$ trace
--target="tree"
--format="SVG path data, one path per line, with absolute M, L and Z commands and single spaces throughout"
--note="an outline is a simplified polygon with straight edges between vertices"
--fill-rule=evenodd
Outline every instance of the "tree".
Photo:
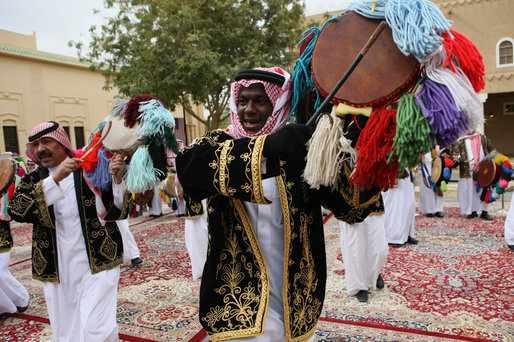
M 87 49 L 81 42 L 69 42 L 78 49 L 80 58 L 91 63 L 93 69 L 100 68 L 106 78 L 106 88 L 117 87 L 121 94 L 131 97 L 137 94 L 147 93 L 159 97 L 172 111 L 178 103 L 191 115 L 205 124 L 209 130 L 217 128 L 220 121 L 225 119 L 229 95 L 229 85 L 233 77 L 239 70 L 260 66 L 277 66 L 290 67 L 296 57 L 295 45 L 301 39 L 303 14 L 303 3 L 297 0 L 105 0 L 104 7 L 117 14 L 107 19 L 107 23 L 100 27 L 92 26 L 89 31 L 92 39 Z M 193 109 L 192 103 L 204 105 L 210 115 L 206 120 L 198 116 Z

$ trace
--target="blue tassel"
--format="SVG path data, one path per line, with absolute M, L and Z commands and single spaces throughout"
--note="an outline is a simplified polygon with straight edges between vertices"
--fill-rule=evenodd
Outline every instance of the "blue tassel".
M 98 161 L 94 170 L 86 173 L 88 177 L 96 188 L 102 190 L 107 190 L 111 187 L 112 183 L 112 177 L 109 171 L 109 164 L 110 160 L 108 156 L 107 152 L 104 147 L 103 147 L 98 150 Z
M 171 112 L 164 107 L 161 102 L 154 99 L 153 100 L 140 102 L 139 112 L 141 113 L 138 119 L 141 119 L 140 124 L 137 130 L 137 134 L 144 136 L 160 135 L 164 135 L 166 126 L 174 128 L 175 124 L 175 120 Z
M 127 179 L 127 190 L 130 192 L 140 193 L 153 188 L 153 187 L 159 183 L 159 179 L 156 175 L 163 172 L 155 168 L 149 152 L 145 146 L 140 146 L 132 156 Z
M 385 6 L 385 18 L 389 26 L 392 30 L 393 38 L 399 49 L 407 56 L 411 54 L 415 56 L 418 61 L 423 61 L 425 57 L 437 49 L 444 39 L 440 35 L 446 31 L 452 39 L 453 36 L 450 31 L 451 21 L 447 20 L 439 8 L 433 2 L 426 0 L 389 0 Z
M 481 188 L 480 184 L 476 184 L 476 192 L 479 193 Z

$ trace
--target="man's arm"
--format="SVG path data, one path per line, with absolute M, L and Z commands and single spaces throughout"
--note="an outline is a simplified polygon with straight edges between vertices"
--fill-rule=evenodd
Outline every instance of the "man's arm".
M 221 195 L 258 203 L 269 203 L 263 196 L 262 185 L 262 172 L 261 167 L 262 149 L 266 136 L 261 136 L 254 138 L 244 138 L 235 140 L 226 134 L 218 131 L 208 133 L 194 144 L 181 150 L 177 156 L 176 163 L 178 177 L 185 193 L 193 200 L 200 201 L 205 198 L 217 195 Z

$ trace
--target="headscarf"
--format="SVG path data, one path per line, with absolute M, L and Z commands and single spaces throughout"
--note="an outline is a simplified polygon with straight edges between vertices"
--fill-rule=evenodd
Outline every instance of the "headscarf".
M 290 74 L 280 67 L 274 67 L 270 68 L 257 68 L 249 70 L 261 70 L 277 74 L 280 78 L 284 78 L 283 86 L 274 82 L 251 78 L 251 76 L 236 81 L 231 84 L 230 107 L 231 125 L 226 130 L 227 133 L 236 139 L 244 137 L 253 137 L 272 133 L 286 125 L 288 116 L 290 111 L 290 98 L 292 94 L 292 83 L 290 78 Z M 273 112 L 259 132 L 251 134 L 246 131 L 240 121 L 237 111 L 237 101 L 239 92 L 242 87 L 248 87 L 254 83 L 259 83 L 263 84 L 266 93 L 273 106 Z
M 34 151 L 33 142 L 39 140 L 43 138 L 48 137 L 52 138 L 57 141 L 66 148 L 69 157 L 74 157 L 74 152 L 70 140 L 63 127 L 58 124 L 59 123 L 52 121 L 48 121 L 50 122 L 45 122 L 38 125 L 33 128 L 28 138 L 29 141 L 26 145 L 26 155 L 36 163 L 39 165 L 40 163 L 35 150 Z

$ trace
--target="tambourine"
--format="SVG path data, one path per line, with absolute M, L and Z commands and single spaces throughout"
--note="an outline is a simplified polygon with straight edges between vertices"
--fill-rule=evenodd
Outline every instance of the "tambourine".
M 432 162 L 431 172 L 431 176 L 432 180 L 435 184 L 439 183 L 442 177 L 442 171 L 444 167 L 442 158 L 440 157 L 436 157 Z
M 6 192 L 11 184 L 15 181 L 15 179 L 17 168 L 16 162 L 10 158 L 6 158 L 4 159 L 0 159 L 0 196 Z
M 337 92 L 331 102 L 335 104 L 344 103 L 357 107 L 377 107 L 395 101 L 404 91 L 412 86 L 419 72 L 419 64 L 413 56 L 405 56 L 397 47 L 393 39 L 391 29 L 386 26 L 379 39 L 375 41 L 360 63 Z M 349 11 L 328 22 L 322 29 L 316 42 L 312 54 L 312 75 L 317 88 L 324 97 L 330 93 L 341 77 L 353 62 L 355 57 L 366 43 L 380 23 L 380 20 L 369 19 L 354 12 Z
M 125 126 L 123 116 L 115 116 L 110 119 L 111 126 L 109 130 L 103 129 L 102 134 L 103 144 L 106 150 L 110 151 L 112 153 L 118 153 L 127 156 L 131 156 L 139 146 L 143 145 L 143 137 L 136 133 L 139 125 L 135 125 L 131 128 Z
M 493 160 L 483 159 L 479 164 L 478 170 L 476 173 L 476 178 L 479 185 L 484 188 L 490 186 L 493 182 L 494 178 L 496 174 L 496 166 Z

